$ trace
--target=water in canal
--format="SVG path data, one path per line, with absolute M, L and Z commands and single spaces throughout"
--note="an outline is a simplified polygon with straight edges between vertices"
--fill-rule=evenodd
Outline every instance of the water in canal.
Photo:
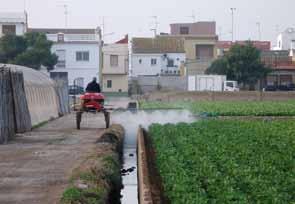
M 116 112 L 112 113 L 112 123 L 117 124 L 121 124 L 125 128 L 124 151 L 123 160 L 124 158 L 123 168 L 126 172 L 123 177 L 123 183 L 124 187 L 121 192 L 122 197 L 121 202 L 123 204 L 138 204 L 137 167 L 137 154 L 136 156 L 137 141 L 136 137 L 138 129 L 140 125 L 145 128 L 154 123 L 164 124 L 171 123 L 175 123 L 184 122 L 188 123 L 196 121 L 196 119 L 189 111 L 183 110 L 161 110 L 145 111 L 139 110 L 141 111 L 130 111 Z

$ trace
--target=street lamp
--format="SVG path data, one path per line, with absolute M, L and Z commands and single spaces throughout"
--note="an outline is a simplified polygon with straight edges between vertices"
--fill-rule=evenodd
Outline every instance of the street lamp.
M 232 42 L 234 42 L 234 11 L 236 11 L 236 8 L 230 8 L 232 16 Z

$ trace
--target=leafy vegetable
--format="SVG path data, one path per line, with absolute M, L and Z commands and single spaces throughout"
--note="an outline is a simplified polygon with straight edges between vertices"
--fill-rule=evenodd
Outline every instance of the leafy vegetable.
M 184 102 L 169 103 L 161 102 L 140 102 L 140 108 L 145 109 L 162 109 L 181 108 L 190 109 L 193 113 L 201 115 L 210 116 L 295 116 L 295 102 L 293 99 L 292 101 L 270 102 L 272 101 L 254 102 L 245 101 L 235 102 Z
M 156 153 L 156 163 L 163 181 L 165 192 L 172 202 L 177 204 L 214 203 L 295 203 L 295 121 L 279 121 L 265 122 L 261 121 L 213 120 L 206 120 L 191 124 L 165 125 L 152 125 L 149 130 Z

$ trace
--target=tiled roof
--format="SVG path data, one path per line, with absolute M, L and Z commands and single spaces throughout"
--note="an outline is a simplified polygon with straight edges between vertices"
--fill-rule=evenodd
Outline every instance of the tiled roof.
M 133 53 L 185 53 L 184 46 L 184 42 L 183 38 L 179 38 L 166 36 L 158 36 L 155 38 L 133 38 L 132 41 L 132 49 Z
M 59 33 L 70 34 L 94 34 L 96 33 L 96 29 L 72 29 L 56 28 L 30 28 L 29 27 L 28 32 L 39 32 L 49 34 L 55 34 Z
M 129 37 L 127 34 L 124 38 L 116 42 L 115 44 L 128 44 L 129 38 Z
M 253 46 L 262 51 L 269 51 L 271 47 L 271 42 L 269 41 L 250 41 L 253 45 Z M 233 43 L 230 41 L 218 41 L 217 43 L 217 47 L 221 49 L 229 49 L 235 44 L 244 45 L 248 42 L 246 41 L 237 41 L 234 43 Z

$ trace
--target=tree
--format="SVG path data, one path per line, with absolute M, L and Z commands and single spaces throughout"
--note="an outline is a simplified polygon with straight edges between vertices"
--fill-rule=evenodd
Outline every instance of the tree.
M 236 44 L 232 46 L 228 53 L 223 56 L 222 58 L 215 60 L 212 64 L 206 71 L 207 74 L 218 74 L 227 75 L 228 79 L 237 81 L 244 86 L 249 85 L 250 89 L 253 90 L 255 85 L 258 81 L 266 76 L 272 70 L 261 62 L 260 51 L 253 46 L 249 41 L 246 45 L 240 45 Z
M 26 66 L 39 70 L 41 66 L 45 66 L 48 70 L 52 70 L 58 59 L 56 55 L 51 53 L 52 42 L 47 40 L 45 34 L 39 33 L 28 33 L 24 36 L 6 35 L 0 39 L 0 63 L 9 63 Z

